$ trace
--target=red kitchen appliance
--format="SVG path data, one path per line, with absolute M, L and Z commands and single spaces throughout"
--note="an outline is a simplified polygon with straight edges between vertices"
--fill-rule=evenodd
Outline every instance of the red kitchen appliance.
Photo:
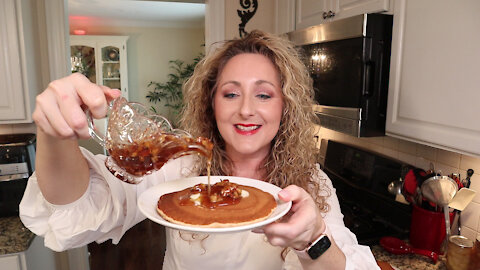
M 420 249 L 413 247 L 404 241 L 398 238 L 392 237 L 387 237 L 380 238 L 380 244 L 384 249 L 393 254 L 416 254 L 424 256 L 430 257 L 435 265 L 438 260 L 438 254 L 432 251 Z
M 440 211 L 436 212 L 427 210 L 414 205 L 413 207 L 412 214 L 409 240 L 411 245 L 416 248 L 430 250 L 439 253 L 441 252 L 441 245 L 445 238 L 446 233 L 445 222 L 445 218 L 444 213 Z M 450 220 L 452 220 L 453 215 L 451 212 L 450 216 Z
M 19 204 L 23 196 L 27 183 L 29 177 L 33 172 L 35 168 L 35 144 L 36 138 L 35 134 L 10 134 L 6 135 L 0 135 L 0 217 L 19 215 Z

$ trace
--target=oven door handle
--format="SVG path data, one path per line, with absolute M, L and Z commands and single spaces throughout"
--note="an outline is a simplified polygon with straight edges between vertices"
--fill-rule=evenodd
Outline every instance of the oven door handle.
M 372 96 L 374 93 L 374 89 L 373 89 L 375 85 L 374 81 L 375 79 L 375 62 L 371 61 L 368 61 L 365 65 L 365 74 L 363 92 L 363 96 L 368 98 Z
M 0 175 L 0 182 L 7 181 L 12 181 L 19 180 L 27 178 L 29 178 L 29 173 L 20 173 L 20 174 L 2 175 Z

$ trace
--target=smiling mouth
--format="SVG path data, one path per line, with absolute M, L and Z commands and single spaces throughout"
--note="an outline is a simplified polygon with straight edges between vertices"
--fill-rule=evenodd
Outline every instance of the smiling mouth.
M 247 125 L 249 126 L 241 125 L 237 125 L 239 124 L 235 125 L 236 128 L 242 131 L 252 131 L 260 128 L 262 126 L 258 125 Z

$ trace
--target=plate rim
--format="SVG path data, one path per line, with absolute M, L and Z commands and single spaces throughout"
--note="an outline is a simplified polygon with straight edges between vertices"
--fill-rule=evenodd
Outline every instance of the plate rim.
M 137 200 L 137 206 L 140 211 L 145 217 L 158 224 L 174 229 L 185 231 L 203 233 L 228 233 L 246 231 L 269 224 L 281 218 L 290 211 L 292 205 L 291 201 L 287 202 L 283 202 L 278 199 L 278 192 L 283 189 L 277 186 L 267 182 L 255 179 L 245 177 L 233 176 L 211 176 L 211 182 L 215 183 L 223 179 L 227 179 L 235 183 L 236 180 L 242 182 L 251 182 L 252 185 L 241 183 L 238 184 L 243 185 L 252 186 L 269 193 L 273 195 L 277 203 L 277 208 L 267 219 L 253 223 L 244 225 L 229 227 L 219 227 L 215 228 L 205 227 L 199 227 L 183 225 L 170 222 L 164 219 L 157 213 L 155 204 L 155 211 L 146 209 L 148 206 L 144 204 L 146 196 L 153 192 L 157 193 L 158 198 L 162 195 L 170 192 L 177 191 L 197 183 L 207 183 L 207 176 L 195 176 L 191 177 L 187 177 L 166 181 L 155 185 L 148 188 L 141 193 Z M 176 184 L 181 186 L 174 190 L 158 191 L 156 190 L 164 187 L 173 186 Z M 273 190 L 265 190 L 265 187 L 267 187 Z

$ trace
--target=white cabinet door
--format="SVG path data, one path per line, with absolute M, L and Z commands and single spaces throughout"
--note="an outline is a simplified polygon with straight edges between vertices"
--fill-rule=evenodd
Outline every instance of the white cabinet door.
M 378 13 L 388 11 L 390 7 L 390 0 L 296 0 L 296 24 L 295 29 L 301 29 L 326 22 L 345 18 L 366 13 Z
M 20 2 L 15 0 L 4 0 L 0 2 L 0 94 L 0 123 L 6 123 L 10 121 L 21 121 L 29 118 L 30 111 L 27 111 L 25 92 L 25 87 L 23 61 L 25 56 L 23 52 L 22 23 L 20 16 Z
M 390 4 L 389 0 L 338 0 L 334 2 L 334 6 L 332 9 L 335 14 L 333 18 L 336 20 L 353 16 L 361 14 L 370 13 L 379 13 L 384 12 L 389 10 Z
M 104 85 L 121 90 L 124 97 L 128 99 L 128 81 L 127 48 L 128 36 L 90 36 L 88 35 L 82 36 L 71 35 L 70 38 L 71 56 L 76 58 L 71 59 L 78 62 L 78 67 L 91 81 L 100 85 Z M 75 64 L 71 67 L 74 68 Z
M 122 92 L 122 96 L 128 99 L 128 91 L 127 52 L 126 43 L 129 37 L 123 36 L 108 36 L 108 38 L 103 37 L 99 37 L 97 41 L 99 72 L 97 72 L 100 84 L 105 85 L 111 88 L 120 89 Z
M 282 34 L 290 32 L 295 30 L 295 0 L 275 0 L 275 11 L 274 16 L 275 26 L 274 24 L 275 30 L 275 34 Z
M 22 268 L 21 259 L 20 261 L 20 256 L 16 254 L 12 255 L 8 255 L 1 257 L 0 258 L 0 265 L 2 270 L 27 270 Z
M 480 15 L 480 0 L 465 0 L 460 3 L 444 0 L 395 0 L 394 21 L 386 130 L 387 134 L 393 136 L 462 153 L 480 156 L 480 105 L 480 78 L 479 74 L 480 52 Z
M 327 19 L 323 16 L 330 10 L 331 4 L 331 0 L 296 0 L 296 22 L 295 29 L 302 29 L 311 26 L 323 23 Z
M 122 96 L 128 100 L 128 81 L 127 48 L 128 36 L 110 36 L 78 35 L 71 35 L 70 40 L 72 71 L 80 72 L 88 77 L 94 83 L 107 86 L 111 88 L 120 89 L 122 92 Z M 86 148 L 96 154 L 106 154 L 106 150 L 101 147 L 96 143 L 90 140 L 79 140 L 81 146 Z M 106 119 L 94 119 L 94 125 L 101 134 L 105 134 L 106 128 Z

